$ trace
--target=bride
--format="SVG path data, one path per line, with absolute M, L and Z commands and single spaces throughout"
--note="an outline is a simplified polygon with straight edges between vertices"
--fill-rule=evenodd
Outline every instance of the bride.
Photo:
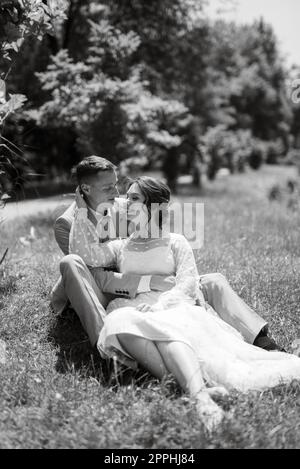
M 234 329 L 215 315 L 212 309 L 206 309 L 204 299 L 199 297 L 199 276 L 192 249 L 183 235 L 169 233 L 153 239 L 149 236 L 141 237 L 141 230 L 135 229 L 128 239 L 110 241 L 106 243 L 102 259 L 94 259 L 94 266 L 115 263 L 120 272 L 143 275 L 174 275 L 177 283 L 173 289 L 164 293 L 156 292 L 140 293 L 135 299 L 115 298 L 108 306 L 104 326 L 100 334 L 97 347 L 103 357 L 114 357 L 133 368 L 140 365 L 161 380 L 166 374 L 172 374 L 180 385 L 195 401 L 199 416 L 208 431 L 215 429 L 223 419 L 224 411 L 211 399 L 217 394 L 226 394 L 227 390 L 234 389 L 241 391 L 260 390 L 268 388 L 300 378 L 300 359 L 294 355 L 278 352 L 268 352 L 246 343 L 241 335 Z M 149 177 L 139 177 L 132 183 L 127 193 L 128 205 L 128 220 L 134 220 L 136 216 L 136 207 L 143 207 L 145 229 L 150 231 L 150 218 L 157 223 L 161 234 L 167 212 L 158 209 L 154 215 L 150 210 L 151 204 L 166 205 L 170 199 L 170 190 L 164 183 Z M 82 241 L 88 251 L 87 241 L 77 239 L 77 243 Z

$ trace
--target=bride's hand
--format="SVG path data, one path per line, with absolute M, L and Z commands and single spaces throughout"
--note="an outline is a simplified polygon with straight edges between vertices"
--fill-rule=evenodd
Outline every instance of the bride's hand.
M 138 311 L 145 312 L 154 311 L 151 305 L 144 303 L 141 304 L 136 307 L 136 308 Z

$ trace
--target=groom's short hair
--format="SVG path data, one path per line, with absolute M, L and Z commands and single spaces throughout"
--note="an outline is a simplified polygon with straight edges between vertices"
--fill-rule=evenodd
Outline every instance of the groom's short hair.
M 99 172 L 114 171 L 116 170 L 116 166 L 108 160 L 104 158 L 98 156 L 92 155 L 85 158 L 75 166 L 74 170 L 77 180 L 79 184 L 97 175 Z

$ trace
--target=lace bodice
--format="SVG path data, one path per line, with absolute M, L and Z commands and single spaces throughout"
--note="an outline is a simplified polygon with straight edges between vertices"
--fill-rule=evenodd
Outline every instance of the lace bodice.
M 175 287 L 159 296 L 159 302 L 166 307 L 171 304 L 177 303 L 182 300 L 191 300 L 195 302 L 199 294 L 199 276 L 193 252 L 187 240 L 181 235 L 170 233 L 168 238 L 160 239 L 151 239 L 144 241 L 138 241 L 132 236 L 126 240 L 122 240 L 119 244 L 116 253 L 116 259 L 118 268 L 120 272 L 129 274 L 132 273 L 142 275 L 156 275 L 175 276 L 176 283 Z

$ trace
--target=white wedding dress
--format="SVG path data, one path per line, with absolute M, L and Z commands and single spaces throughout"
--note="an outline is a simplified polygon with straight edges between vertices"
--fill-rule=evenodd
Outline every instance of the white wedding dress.
M 153 292 L 139 294 L 135 299 L 117 298 L 108 305 L 105 323 L 98 340 L 98 349 L 103 357 L 113 357 L 135 368 L 137 364 L 124 350 L 118 340 L 118 334 L 125 333 L 155 341 L 181 341 L 191 347 L 197 355 L 205 379 L 208 385 L 221 385 L 227 388 L 242 391 L 266 389 L 284 383 L 288 383 L 295 379 L 300 381 L 300 358 L 287 353 L 277 352 L 268 352 L 246 343 L 241 335 L 234 329 L 219 318 L 213 310 L 195 305 L 198 293 L 199 277 L 192 250 L 186 239 L 182 235 L 170 234 L 169 239 L 140 241 L 132 236 L 128 240 L 112 241 L 106 244 L 110 253 L 108 259 L 114 258 L 121 272 L 145 275 L 176 275 L 176 286 L 170 291 L 165 293 Z M 144 313 L 137 310 L 135 306 L 142 303 L 154 305 L 155 311 Z
M 191 347 L 197 355 L 205 379 L 209 386 L 221 385 L 229 389 L 235 389 L 240 391 L 261 390 L 294 380 L 300 380 L 300 358 L 290 354 L 279 352 L 268 352 L 246 343 L 238 332 L 219 318 L 213 310 L 195 305 L 198 293 L 199 277 L 192 250 L 188 242 L 182 235 L 172 234 L 167 239 L 140 241 L 132 236 L 128 239 L 107 242 L 107 259 L 115 261 L 120 272 L 147 275 L 176 275 L 176 286 L 167 293 L 152 292 L 139 294 L 135 299 L 116 298 L 108 305 L 105 323 L 98 340 L 98 349 L 103 357 L 115 357 L 122 362 L 134 368 L 138 365 L 124 350 L 118 341 L 118 334 L 125 333 L 155 341 L 181 341 Z M 155 310 L 147 313 L 138 311 L 135 306 L 142 303 L 153 304 Z

